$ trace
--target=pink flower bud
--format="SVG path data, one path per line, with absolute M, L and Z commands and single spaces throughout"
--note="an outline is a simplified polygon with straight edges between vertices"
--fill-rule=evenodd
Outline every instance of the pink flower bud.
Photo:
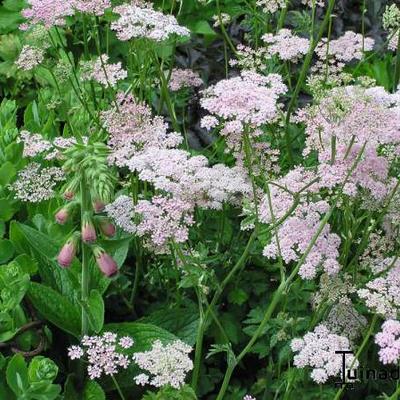
M 98 248 L 94 251 L 96 260 L 98 266 L 105 276 L 106 275 L 107 277 L 111 277 L 114 275 L 118 272 L 118 268 L 116 263 L 114 259 L 107 253 L 102 249 Z
M 100 213 L 104 210 L 105 206 L 104 201 L 103 203 L 100 199 L 96 199 L 95 201 L 94 199 L 92 206 L 93 204 L 93 208 L 95 212 L 96 213 Z
M 64 199 L 68 201 L 70 201 L 75 197 L 75 193 L 73 191 L 69 190 L 68 190 L 64 192 Z
M 57 260 L 60 266 L 66 268 L 68 268 L 71 264 L 76 254 L 76 246 L 77 242 L 75 238 L 70 238 L 64 245 L 60 251 L 58 255 Z
M 60 209 L 55 215 L 56 222 L 62 225 L 66 223 L 68 219 L 69 215 L 69 213 L 68 209 L 64 207 L 65 208 Z
M 103 219 L 99 221 L 99 226 L 103 234 L 108 237 L 111 237 L 115 235 L 116 229 L 114 225 L 107 219 Z
M 95 242 L 97 238 L 96 233 L 96 231 L 92 223 L 89 219 L 88 219 L 83 222 L 81 235 L 82 233 L 82 240 L 86 243 L 90 243 Z

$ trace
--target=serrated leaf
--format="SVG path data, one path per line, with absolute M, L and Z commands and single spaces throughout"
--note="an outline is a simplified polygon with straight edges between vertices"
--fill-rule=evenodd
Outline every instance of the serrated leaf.
M 80 309 L 75 305 L 70 302 L 63 296 L 51 288 L 41 284 L 32 282 L 28 291 L 28 297 L 36 309 L 48 320 L 59 328 L 79 338 L 81 327 L 81 318 Z
M 83 395 L 83 400 L 104 400 L 106 399 L 104 391 L 98 383 L 94 381 L 87 381 L 84 388 Z

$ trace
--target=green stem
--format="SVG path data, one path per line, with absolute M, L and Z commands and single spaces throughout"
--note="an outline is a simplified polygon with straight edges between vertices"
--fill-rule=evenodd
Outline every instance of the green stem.
M 329 210 L 322 219 L 318 228 L 311 240 L 306 250 L 299 260 L 296 266 L 286 280 L 281 282 L 277 289 L 273 294 L 271 302 L 268 307 L 260 324 L 248 343 L 237 357 L 235 362 L 228 365 L 221 387 L 216 400 L 223 400 L 230 381 L 230 379 L 234 370 L 239 363 L 252 348 L 254 344 L 262 333 L 266 325 L 269 321 L 275 309 L 279 303 L 283 294 L 287 292 L 292 282 L 297 275 L 300 268 L 305 261 L 320 235 L 324 229 L 336 207 L 345 185 L 359 162 L 365 149 L 366 144 L 365 142 L 355 161 L 349 170 Z
M 395 71 L 393 88 L 393 92 L 395 92 L 399 83 L 400 73 L 400 28 L 398 31 L 397 49 L 396 54 L 396 58 Z
M 321 25 L 316 40 L 313 35 L 311 38 L 310 47 L 303 64 L 294 92 L 288 105 L 287 111 L 286 118 L 285 140 L 288 153 L 289 161 L 292 165 L 294 161 L 293 156 L 293 151 L 291 146 L 291 142 L 289 132 L 289 128 L 288 130 L 291 115 L 296 104 L 298 96 L 305 80 L 310 65 L 312 60 L 315 49 L 322 37 L 329 22 L 330 18 L 335 2 L 335 0 L 329 0 L 329 4 L 323 21 Z
M 89 330 L 88 321 L 88 317 L 86 307 L 88 302 L 89 290 L 89 281 L 90 277 L 89 272 L 90 254 L 90 250 L 86 244 L 82 242 L 82 265 L 81 288 L 81 294 L 82 308 L 81 306 L 82 321 L 81 332 L 82 336 L 87 335 Z M 81 199 L 81 221 L 83 221 L 86 212 L 90 201 L 90 195 L 87 189 L 86 182 L 86 178 L 84 172 L 82 172 L 81 185 L 80 183 Z
M 359 357 L 367 344 L 369 339 L 373 332 L 375 328 L 376 323 L 378 319 L 378 315 L 376 314 L 375 314 L 372 320 L 369 328 L 364 338 L 362 343 L 358 349 L 356 353 L 352 364 L 349 369 L 353 368 L 353 366 L 356 361 Z M 338 391 L 335 396 L 333 400 L 339 400 L 344 391 L 346 387 L 344 384 Z
M 124 400 L 125 400 L 125 398 L 117 381 L 113 375 L 111 375 L 111 377 L 116 388 L 121 399 Z

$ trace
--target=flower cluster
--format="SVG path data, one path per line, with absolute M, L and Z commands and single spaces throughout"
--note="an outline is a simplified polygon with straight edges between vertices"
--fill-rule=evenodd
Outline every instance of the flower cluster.
M 275 121 L 278 115 L 279 106 L 278 101 L 279 96 L 286 92 L 286 87 L 283 83 L 280 75 L 274 74 L 264 76 L 252 71 L 243 71 L 240 76 L 223 80 L 203 91 L 203 97 L 200 105 L 212 115 L 202 118 L 202 127 L 212 128 L 222 122 L 223 128 L 219 133 L 226 137 L 227 146 L 233 150 L 238 150 L 242 142 L 243 131 L 249 126 L 253 135 L 257 136 L 261 133 L 256 129 L 265 124 L 271 123 Z
M 108 55 L 104 54 L 97 59 L 93 61 L 82 62 L 82 71 L 81 76 L 82 80 L 93 80 L 107 87 L 115 87 L 118 81 L 123 80 L 127 77 L 127 72 L 122 67 L 121 62 L 113 64 L 108 63 L 109 59 Z
M 320 324 L 312 332 L 308 332 L 303 338 L 297 338 L 292 340 L 291 345 L 293 352 L 297 353 L 294 358 L 294 364 L 297 368 L 312 367 L 311 377 L 317 384 L 325 383 L 329 377 L 337 376 L 342 370 L 342 355 L 334 353 L 341 350 L 350 350 L 350 345 L 349 341 L 346 337 L 331 333 L 326 326 Z M 346 369 L 350 369 L 357 368 L 358 362 L 352 355 L 346 356 Z
M 27 0 L 27 2 L 30 7 L 23 10 L 21 15 L 28 20 L 28 23 L 22 25 L 21 29 L 25 30 L 29 28 L 30 25 L 43 24 L 47 28 L 54 26 L 61 26 L 65 24 L 65 18 L 74 14 L 73 2 L 62 0 Z
M 137 375 L 135 378 L 136 383 L 140 385 L 149 384 L 156 387 L 161 387 L 169 385 L 175 388 L 180 388 L 184 383 L 187 373 L 193 369 L 193 364 L 188 355 L 192 350 L 192 348 L 179 340 L 169 344 L 164 345 L 158 340 L 153 343 L 152 349 L 148 351 L 134 354 L 133 358 L 140 368 L 147 372 Z
M 42 63 L 44 59 L 44 50 L 39 48 L 28 45 L 25 45 L 22 50 L 18 58 L 15 63 L 18 68 L 25 71 L 29 71 L 33 69 Z
M 257 0 L 256 4 L 261 8 L 264 13 L 268 13 L 273 14 L 277 12 L 278 10 L 285 9 L 287 4 L 286 0 Z
M 71 360 L 85 358 L 88 363 L 87 371 L 90 379 L 94 379 L 99 378 L 103 375 L 115 375 L 120 368 L 127 369 L 131 362 L 128 356 L 123 354 L 123 350 L 131 348 L 134 342 L 129 336 L 122 337 L 118 340 L 117 334 L 109 332 L 105 332 L 102 336 L 84 336 L 79 346 L 71 346 L 68 350 L 68 355 Z
M 18 174 L 17 179 L 14 183 L 10 185 L 10 188 L 14 193 L 15 198 L 27 202 L 36 203 L 51 199 L 55 196 L 55 188 L 57 183 L 64 180 L 65 176 L 61 168 L 55 167 L 50 167 L 42 168 L 40 164 L 34 162 L 29 164 L 22 170 Z
M 264 247 L 263 255 L 270 258 L 275 258 L 279 256 L 287 263 L 298 260 L 308 249 L 320 225 L 322 215 L 328 212 L 330 206 L 326 201 L 317 199 L 313 201 L 309 200 L 305 197 L 306 192 L 300 197 L 298 204 L 278 228 L 271 242 Z M 285 216 L 294 205 L 295 199 L 291 193 L 297 193 L 308 183 L 312 184 L 308 189 L 308 193 L 318 189 L 318 185 L 312 183 L 313 174 L 301 168 L 293 170 L 281 179 L 275 182 L 279 185 L 270 185 L 270 196 L 264 196 L 260 206 L 260 221 L 267 224 L 273 224 L 277 220 Z M 326 224 L 310 250 L 298 272 L 303 279 L 311 279 L 315 277 L 320 266 L 329 274 L 336 274 L 340 268 L 338 261 L 340 240 L 339 236 L 331 232 L 330 225 Z
M 91 14 L 96 16 L 100 16 L 104 14 L 105 10 L 111 7 L 111 0 L 72 0 L 73 5 L 76 10 L 83 13 Z
M 346 31 L 345 34 L 337 39 L 330 40 L 328 45 L 327 39 L 322 40 L 320 44 L 316 47 L 315 52 L 322 61 L 332 57 L 338 61 L 347 63 L 353 60 L 360 60 L 363 56 L 363 52 L 372 50 L 374 45 L 374 40 L 363 36 L 352 31 Z
M 141 199 L 135 207 L 135 211 L 140 217 L 140 221 L 137 225 L 136 233 L 138 236 L 149 237 L 149 242 L 147 246 L 153 249 L 157 253 L 168 253 L 168 245 L 171 241 L 177 243 L 182 243 L 187 241 L 189 233 L 188 227 L 194 224 L 192 213 L 192 204 L 181 200 L 178 198 L 169 198 L 162 196 L 154 196 L 150 201 Z
M 212 167 L 208 167 L 208 160 L 203 156 L 190 156 L 189 152 L 176 149 L 152 149 L 131 159 L 128 165 L 132 172 L 137 171 L 140 179 L 152 183 L 155 188 L 190 203 L 194 206 L 205 208 L 222 209 L 222 202 L 231 202 L 235 204 L 242 197 L 251 194 L 251 186 L 243 170 L 237 167 L 229 168 L 222 164 L 217 164 Z
M 121 167 L 126 165 L 133 156 L 142 152 L 149 148 L 157 148 L 162 149 L 175 147 L 181 143 L 182 139 L 181 135 L 175 132 L 167 133 L 167 125 L 161 116 L 152 117 L 151 109 L 147 105 L 137 102 L 132 96 L 119 93 L 117 97 L 118 108 L 113 108 L 107 111 L 102 112 L 101 116 L 105 129 L 110 133 L 108 144 L 111 150 L 109 161 L 114 164 Z
M 134 205 L 132 200 L 129 196 L 121 195 L 115 199 L 112 203 L 107 204 L 105 207 L 105 211 L 110 218 L 114 221 L 117 226 L 123 230 L 128 233 L 136 233 L 136 226 L 133 222 L 134 212 Z
M 169 89 L 173 92 L 176 92 L 183 88 L 188 88 L 192 87 L 195 88 L 201 86 L 203 82 L 198 73 L 195 72 L 189 69 L 174 68 L 171 73 L 171 76 L 168 85 Z
M 49 141 L 44 139 L 42 135 L 38 134 L 33 134 L 26 130 L 22 130 L 19 135 L 17 142 L 23 142 L 24 146 L 23 153 L 23 157 L 29 157 L 31 158 L 48 151 L 52 149 L 52 145 Z
M 338 303 L 333 306 L 324 323 L 331 332 L 340 335 L 346 335 L 351 342 L 354 342 L 360 335 L 367 324 L 367 319 L 356 310 L 352 304 L 351 300 L 347 297 L 341 297 Z
M 376 313 L 381 315 L 385 318 L 396 318 L 400 307 L 400 266 L 397 265 L 391 269 L 383 276 L 381 276 L 370 281 L 366 284 L 364 288 L 358 290 L 359 297 L 364 300 L 368 308 Z
M 308 39 L 293 35 L 289 29 L 281 29 L 276 35 L 270 34 L 266 34 L 261 38 L 267 45 L 267 50 L 270 55 L 274 55 L 278 56 L 281 60 L 294 62 L 298 62 L 302 56 L 304 56 L 309 50 L 310 43 Z
M 321 179 L 320 186 L 331 189 L 336 185 L 343 182 L 347 174 L 354 168 L 344 188 L 344 192 L 351 196 L 357 194 L 360 187 L 366 190 L 376 199 L 380 200 L 387 194 L 391 187 L 391 181 L 389 177 L 389 161 L 381 151 L 383 146 L 397 146 L 400 142 L 400 115 L 397 111 L 398 103 L 398 94 L 389 94 L 382 88 L 367 88 L 351 87 L 338 88 L 331 91 L 315 105 L 299 111 L 299 118 L 306 126 L 306 147 L 303 155 L 309 155 L 313 150 L 317 150 L 319 159 L 318 174 Z
M 381 332 L 377 333 L 375 337 L 375 342 L 380 347 L 379 354 L 378 352 L 380 361 L 384 364 L 396 364 L 400 358 L 400 322 L 396 320 L 391 319 L 384 322 L 381 328 Z
M 120 40 L 125 41 L 135 38 L 146 38 L 157 41 L 162 41 L 168 39 L 173 35 L 182 36 L 187 36 L 191 33 L 187 28 L 180 26 L 173 15 L 167 15 L 153 9 L 151 3 L 146 3 L 142 6 L 131 4 L 125 4 L 114 8 L 114 13 L 121 15 L 116 21 L 111 24 L 111 28 L 116 32 L 117 36 Z

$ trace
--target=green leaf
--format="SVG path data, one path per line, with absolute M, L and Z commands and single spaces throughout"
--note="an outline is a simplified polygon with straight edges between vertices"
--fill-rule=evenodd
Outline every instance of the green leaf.
M 92 290 L 89 297 L 88 302 L 88 311 L 89 323 L 92 329 L 97 333 L 99 333 L 103 327 L 104 323 L 104 302 L 101 294 L 96 290 Z
M 7 383 L 16 395 L 23 394 L 27 390 L 29 386 L 28 377 L 28 369 L 24 360 L 23 356 L 19 354 L 15 354 L 9 362 L 7 367 L 6 374 Z
M 3 199 L 0 199 L 0 220 L 5 221 L 7 221 L 11 219 L 14 213 L 13 201 L 5 198 L 1 198 Z
M 181 308 L 171 308 L 173 309 L 163 308 L 156 311 L 140 320 L 140 322 L 151 323 L 164 329 L 172 333 L 189 345 L 195 344 L 199 321 L 199 316 L 196 307 L 183 307 Z
M 10 182 L 16 174 L 16 170 L 14 166 L 11 162 L 7 161 L 5 163 L 1 165 L 0 170 L 0 185 L 1 185 L 5 186 L 10 183 Z
M 33 275 L 37 272 L 38 268 L 36 261 L 26 254 L 22 254 L 17 256 L 14 260 L 21 267 L 22 271 L 30 275 Z
M 228 297 L 228 301 L 233 304 L 241 305 L 247 301 L 248 299 L 248 294 L 243 289 L 239 288 L 235 288 L 229 292 Z
M 38 267 L 41 278 L 45 284 L 57 290 L 68 298 L 72 302 L 76 301 L 74 294 L 79 288 L 77 273 L 80 267 L 78 261 L 75 260 L 72 267 L 68 269 L 64 269 L 59 266 L 55 260 L 55 258 L 60 248 L 61 247 L 54 243 L 50 237 L 26 225 L 13 221 L 10 223 L 10 238 L 18 252 L 32 255 L 38 262 Z
M 105 400 L 106 398 L 105 394 L 103 390 L 99 384 L 96 382 L 91 380 L 86 382 L 83 393 L 83 400 Z
M 14 248 L 13 244 L 10 240 L 4 239 L 0 239 L 0 264 L 3 264 L 7 262 L 13 257 L 15 249 Z
M 208 22 L 209 21 L 203 20 L 202 20 L 195 22 L 194 25 L 191 25 L 190 28 L 193 33 L 206 35 L 215 36 L 216 36 L 216 33 L 212 28 Z
M 28 297 L 38 311 L 49 321 L 61 329 L 79 338 L 81 327 L 81 318 L 80 309 L 69 301 L 63 296 L 56 291 L 42 284 L 31 282 L 31 285 L 28 291 Z

